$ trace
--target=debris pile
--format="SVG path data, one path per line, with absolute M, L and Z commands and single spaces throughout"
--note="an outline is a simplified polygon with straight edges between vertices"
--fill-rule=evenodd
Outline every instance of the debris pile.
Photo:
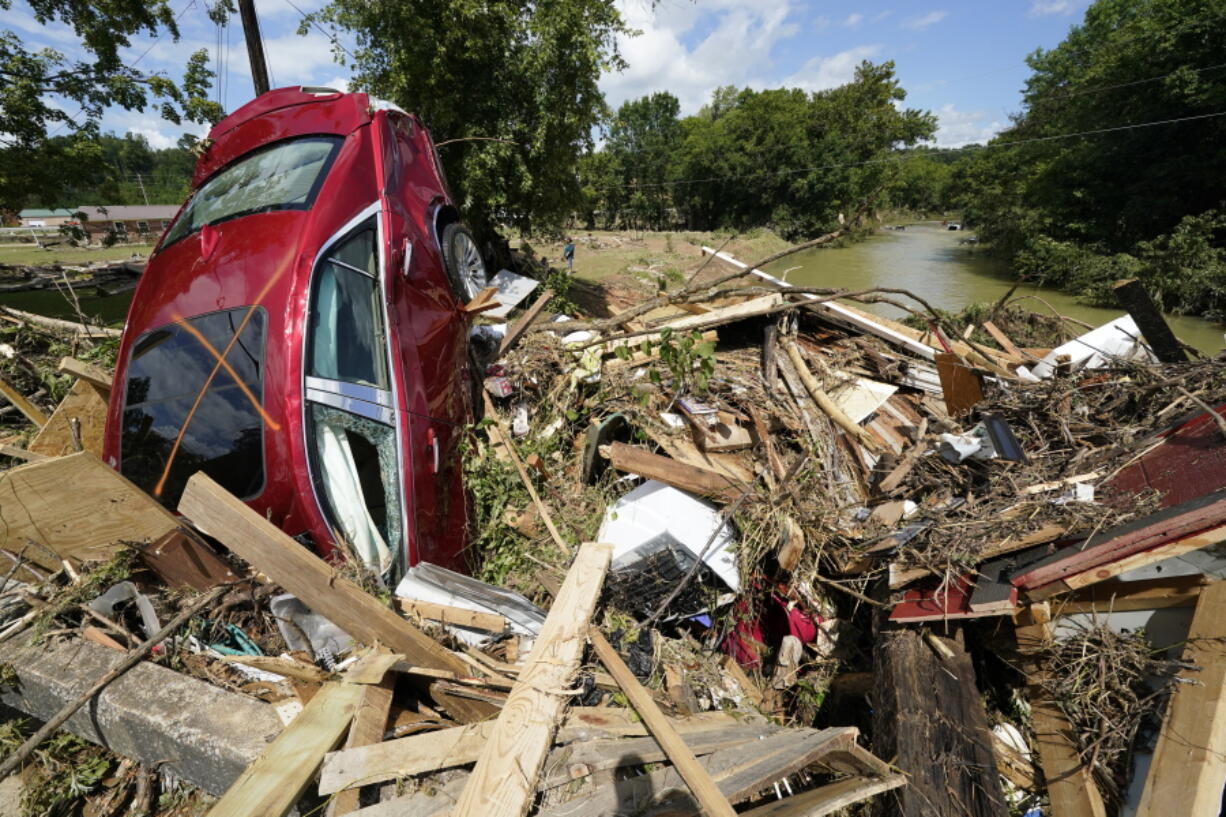
M 112 810 L 197 786 L 196 813 L 263 816 L 318 809 L 337 815 L 861 814 L 952 815 L 1216 813 L 1226 775 L 1222 698 L 1226 492 L 1226 367 L 1214 360 L 1164 362 L 1139 331 L 1147 313 L 1074 335 L 1002 304 L 965 327 L 900 289 L 847 294 L 791 286 L 713 249 L 706 264 L 675 289 L 607 302 L 603 318 L 549 314 L 550 298 L 509 273 L 480 298 L 484 410 L 465 450 L 473 576 L 421 562 L 395 578 L 319 558 L 200 472 L 190 480 L 174 515 L 106 467 L 86 429 L 105 419 L 107 372 L 69 357 L 58 368 L 79 380 L 53 414 L 32 381 L 8 381 L 4 393 L 39 432 L 4 439 L 14 467 L 0 474 L 1 551 L 9 565 L 0 590 L 2 700 L 47 724 L 24 741 L 10 727 L 2 773 L 13 772 L 60 726 L 125 756 L 91 755 L 81 791 Z M 864 312 L 854 302 L 906 303 L 923 329 Z M 47 669 L 80 652 L 97 671 L 74 681 Z M 140 685 L 167 691 L 129 704 Z M 8 315 L 14 331 L 32 331 L 28 317 Z

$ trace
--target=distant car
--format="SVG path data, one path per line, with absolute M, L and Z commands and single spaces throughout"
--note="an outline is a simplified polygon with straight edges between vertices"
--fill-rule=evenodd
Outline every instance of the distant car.
M 368 564 L 394 577 L 421 560 L 462 570 L 467 513 L 458 446 L 473 409 L 473 375 L 468 352 L 469 318 L 462 307 L 487 284 L 482 254 L 452 202 L 431 137 L 416 117 L 362 94 L 312 88 L 284 88 L 265 93 L 214 126 L 195 169 L 191 195 L 160 239 L 134 294 L 119 352 L 105 445 L 106 461 L 172 509 L 190 476 L 201 470 L 287 532 L 329 556 L 340 540 Z

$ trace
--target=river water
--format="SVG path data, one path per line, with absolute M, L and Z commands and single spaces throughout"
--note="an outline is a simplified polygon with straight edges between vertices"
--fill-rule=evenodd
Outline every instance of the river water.
M 975 246 L 960 243 L 973 233 L 946 230 L 937 222 L 920 222 L 900 231 L 882 231 L 863 241 L 843 248 L 818 248 L 790 256 L 767 268 L 769 272 L 799 286 L 862 290 L 877 286 L 907 289 L 939 308 L 955 312 L 972 303 L 998 301 L 1015 282 L 1000 263 Z M 1124 314 L 1123 310 L 1092 307 L 1080 303 L 1074 296 L 1053 289 L 1021 284 L 1012 297 L 1035 296 L 1020 303 L 1035 311 L 1049 314 L 1053 311 L 1097 326 Z M 1173 330 L 1180 339 L 1210 356 L 1222 350 L 1224 326 L 1189 316 L 1167 316 Z M 906 313 L 887 304 L 870 304 L 862 308 L 891 317 L 902 317 Z

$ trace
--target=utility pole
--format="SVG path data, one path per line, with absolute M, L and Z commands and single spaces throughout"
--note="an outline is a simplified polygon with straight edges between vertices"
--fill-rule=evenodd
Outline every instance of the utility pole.
M 135 176 L 143 197 L 145 205 L 148 206 L 149 204 L 147 193 L 143 184 L 142 174 L 136 172 Z
M 258 21 L 254 7 L 254 0 L 238 0 L 240 15 L 247 46 L 256 95 L 260 95 L 269 91 L 269 84 L 267 68 Z

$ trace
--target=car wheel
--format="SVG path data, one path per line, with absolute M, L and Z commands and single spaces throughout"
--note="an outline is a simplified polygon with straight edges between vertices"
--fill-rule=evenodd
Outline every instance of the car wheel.
M 457 223 L 446 225 L 441 240 L 442 253 L 445 267 L 449 280 L 458 298 L 465 303 L 469 302 L 488 286 L 488 275 L 480 251 L 474 238 L 468 229 Z

